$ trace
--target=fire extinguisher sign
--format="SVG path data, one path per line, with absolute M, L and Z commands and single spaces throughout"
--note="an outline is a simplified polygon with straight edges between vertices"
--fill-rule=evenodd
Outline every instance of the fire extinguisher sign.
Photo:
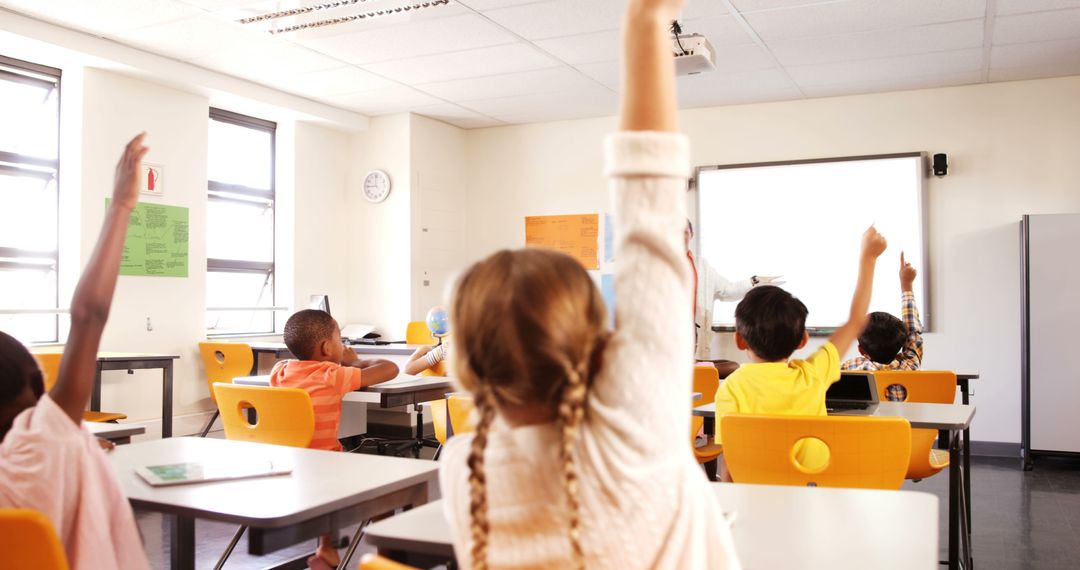
M 141 194 L 145 195 L 162 196 L 164 187 L 163 182 L 163 166 L 158 164 L 142 162 Z

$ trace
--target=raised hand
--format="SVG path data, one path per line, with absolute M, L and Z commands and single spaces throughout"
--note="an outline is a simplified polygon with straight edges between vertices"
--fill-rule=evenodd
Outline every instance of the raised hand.
M 116 206 L 130 210 L 134 209 L 138 201 L 141 172 L 141 161 L 149 149 L 143 143 L 145 132 L 138 135 L 129 142 L 116 166 L 112 202 Z
M 913 283 L 917 275 L 917 271 L 911 264 L 906 262 L 904 252 L 901 252 L 899 276 L 903 291 L 912 291 Z
M 861 250 L 863 259 L 875 260 L 887 249 L 887 242 L 884 236 L 879 233 L 873 225 L 864 232 L 862 239 L 862 248 Z

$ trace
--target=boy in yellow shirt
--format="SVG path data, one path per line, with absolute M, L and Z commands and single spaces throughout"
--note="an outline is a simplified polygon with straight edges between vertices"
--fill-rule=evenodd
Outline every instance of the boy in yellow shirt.
M 863 235 L 858 276 L 848 321 L 834 331 L 827 342 L 806 360 L 788 360 L 794 351 L 805 346 L 809 339 L 804 324 L 809 311 L 803 303 L 786 291 L 774 286 L 760 286 L 751 290 L 736 308 L 736 344 L 739 349 L 748 351 L 752 363 L 743 364 L 720 385 L 716 395 L 716 442 L 722 442 L 719 418 L 728 413 L 772 414 L 826 416 L 825 394 L 829 386 L 840 378 L 840 355 L 846 352 L 866 326 L 876 259 L 886 250 L 886 240 L 871 226 Z M 827 450 L 820 441 L 806 441 L 796 452 L 796 457 L 804 467 L 811 469 L 823 466 L 827 459 Z M 721 463 L 721 478 L 726 481 L 732 481 L 725 465 Z

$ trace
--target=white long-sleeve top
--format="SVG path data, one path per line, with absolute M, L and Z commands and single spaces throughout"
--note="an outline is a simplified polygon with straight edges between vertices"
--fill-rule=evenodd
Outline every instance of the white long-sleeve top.
M 698 278 L 697 295 L 695 302 L 695 318 L 697 330 L 697 337 L 695 355 L 696 360 L 716 360 L 724 358 L 721 354 L 714 353 L 712 347 L 714 338 L 717 334 L 712 330 L 715 301 L 740 301 L 753 286 L 752 278 L 748 278 L 740 281 L 730 281 L 723 277 L 705 258 L 695 258 Z
M 605 160 L 616 209 L 619 261 L 615 279 L 617 328 L 605 350 L 603 364 L 592 385 L 575 452 L 580 481 L 581 540 L 588 568 L 738 569 L 729 529 L 704 473 L 693 458 L 689 438 L 693 330 L 687 309 L 690 304 L 692 279 L 683 244 L 685 221 L 685 180 L 690 170 L 686 137 L 668 133 L 623 132 L 607 138 Z M 566 500 L 559 457 L 559 431 L 553 423 L 513 429 L 499 418 L 493 424 L 485 454 L 489 525 L 488 562 L 492 568 L 559 568 L 571 565 Z M 471 524 L 467 460 L 473 435 L 462 435 L 450 439 L 443 454 L 440 483 L 460 567 L 471 568 Z

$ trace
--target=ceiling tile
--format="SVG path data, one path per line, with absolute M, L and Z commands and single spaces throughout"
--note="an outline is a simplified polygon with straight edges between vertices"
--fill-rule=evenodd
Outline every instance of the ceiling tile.
M 280 34 L 294 40 L 306 40 L 409 24 L 470 13 L 468 9 L 455 3 L 451 3 L 400 13 L 388 13 L 340 23 Z M 314 11 L 304 14 L 247 24 L 248 27 L 264 31 L 287 28 L 294 25 L 314 23 L 344 17 L 348 17 L 416 4 L 418 0 L 379 0 Z M 234 6 L 212 11 L 219 17 L 234 20 L 272 13 L 302 3 L 295 0 L 285 4 L 280 0 L 262 0 L 255 3 L 246 3 L 238 7 Z M 333 5 L 332 1 L 303 0 L 303 4 Z
M 916 77 L 896 77 L 880 81 L 865 81 L 854 83 L 807 87 L 803 87 L 803 92 L 809 97 L 827 97 L 871 93 L 889 92 L 920 89 L 976 84 L 982 82 L 982 71 L 969 71 L 960 73 L 927 75 Z
M 298 43 L 356 65 L 471 49 L 515 42 L 516 38 L 476 14 L 427 20 L 402 25 L 362 30 L 351 33 L 310 40 L 298 40 Z
M 211 12 L 245 6 L 258 5 L 265 5 L 269 3 L 268 0 L 179 0 L 180 2 Z M 280 0 L 272 0 L 272 4 L 280 4 Z
M 458 2 L 475 10 L 484 11 L 514 6 L 525 4 L 544 2 L 550 0 L 458 0 Z
M 520 43 L 496 47 L 491 47 L 389 62 L 383 62 L 364 66 L 365 69 L 400 82 L 413 85 L 492 75 L 496 75 L 558 66 L 560 63 L 541 53 L 529 44 Z
M 314 97 L 320 97 L 337 95 L 393 86 L 393 82 L 352 66 L 346 66 L 322 71 L 286 75 L 282 74 L 272 74 L 263 78 L 261 82 L 286 91 Z
M 983 24 L 979 19 L 941 24 L 830 36 L 771 41 L 767 45 L 783 66 L 792 66 L 896 56 L 980 47 L 983 43 Z
M 536 93 L 567 91 L 579 88 L 587 88 L 596 85 L 595 81 L 568 66 L 551 68 L 524 72 L 418 85 L 417 88 L 442 99 L 457 101 L 498 98 Z
M 3 0 L 0 4 L 13 11 L 79 29 L 92 32 L 98 35 L 127 30 L 200 16 L 204 13 L 195 8 L 170 0 L 26 0 Z
M 1080 75 L 1080 62 L 1075 63 L 1064 63 L 1049 65 L 1017 67 L 997 69 L 990 69 L 989 80 L 993 82 L 1026 80 L 1068 76 Z
M 1080 8 L 1080 0 L 996 0 L 996 15 L 1006 15 L 1072 8 Z
M 347 94 L 321 98 L 326 102 L 368 115 L 380 115 L 408 111 L 415 108 L 443 103 L 437 99 L 406 86 L 393 86 Z
M 1080 39 L 1075 39 L 1007 45 L 993 47 L 991 53 L 991 69 L 1026 67 L 1039 68 L 1041 72 L 1056 67 L 1064 69 L 1075 69 L 1080 62 Z
M 681 23 L 684 33 L 698 33 L 704 35 L 714 47 L 742 44 L 751 42 L 754 40 L 732 16 L 720 16 L 709 18 L 687 20 Z
M 693 108 L 764 101 L 795 99 L 800 97 L 799 92 L 779 69 L 735 73 L 717 73 L 678 77 L 678 90 L 679 108 Z
M 766 10 L 785 9 L 816 4 L 833 3 L 839 0 L 732 0 L 732 3 L 736 10 L 743 13 Z
M 577 69 L 591 78 L 612 89 L 620 89 L 620 63 L 617 61 L 610 61 L 585 64 L 575 66 Z
M 787 72 L 802 88 L 887 81 L 891 79 L 899 79 L 963 73 L 982 70 L 982 49 L 969 49 L 948 52 L 812 65 L 786 67 Z
M 524 38 L 532 40 L 618 29 L 621 23 L 624 6 L 622 2 L 607 0 L 554 0 L 549 2 L 522 5 L 485 12 L 486 16 Z
M 747 21 L 763 40 L 770 41 L 803 37 L 820 36 L 921 25 L 969 19 L 980 19 L 984 16 L 986 0 L 904 0 L 900 2 L 892 0 L 847 1 L 813 5 L 785 10 L 774 10 L 745 14 Z
M 482 114 L 504 120 L 508 116 L 524 114 L 548 114 L 553 117 L 580 117 L 584 113 L 594 116 L 615 114 L 617 95 L 609 89 L 599 86 L 554 93 L 531 94 L 509 97 L 460 102 L 462 106 Z
M 680 15 L 680 21 L 698 18 L 709 18 L 727 15 L 728 11 L 724 2 L 717 0 L 688 0 Z
M 994 21 L 993 45 L 1067 39 L 1080 38 L 1080 9 L 1066 10 L 997 17 Z
M 535 41 L 540 48 L 563 61 L 572 64 L 577 64 L 617 60 L 620 56 L 622 44 L 620 31 L 616 30 L 603 31 Z
M 445 103 L 414 108 L 411 112 L 448 123 L 463 128 L 474 128 L 494 126 L 504 124 L 502 121 L 488 117 L 454 104 Z
M 246 45 L 240 49 L 222 50 L 208 56 L 191 60 L 191 63 L 261 83 L 267 76 L 288 76 L 332 69 L 341 67 L 342 63 L 305 47 L 296 45 L 283 40 L 279 40 L 254 48 Z
M 223 51 L 244 49 L 253 46 L 264 46 L 273 40 L 264 33 L 248 30 L 233 22 L 223 21 L 207 14 L 196 18 L 112 34 L 112 38 L 129 45 L 179 59 L 188 60 L 209 56 Z

